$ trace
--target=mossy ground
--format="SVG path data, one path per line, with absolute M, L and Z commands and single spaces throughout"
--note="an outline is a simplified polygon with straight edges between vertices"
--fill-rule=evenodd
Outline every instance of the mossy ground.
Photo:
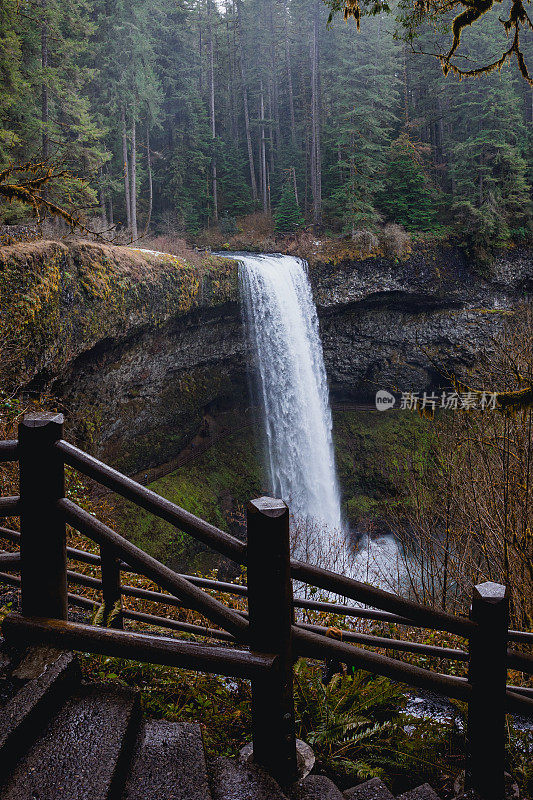
M 234 434 L 219 442 L 193 462 L 151 483 L 149 487 L 154 491 L 194 514 L 225 530 L 233 530 L 238 527 L 243 517 L 245 506 L 248 501 L 264 492 L 265 486 L 263 473 L 255 446 L 253 430 L 249 428 L 239 434 Z M 150 514 L 123 501 L 117 501 L 116 513 L 120 523 L 120 530 L 133 542 L 154 556 L 175 568 L 183 569 L 208 568 L 216 563 L 206 553 L 204 548 L 189 535 L 177 531 L 174 527 Z
M 432 428 L 428 420 L 407 411 L 392 410 L 385 412 L 359 411 L 334 411 L 334 425 L 333 429 L 337 467 L 341 487 L 344 515 L 351 527 L 384 525 L 391 510 L 406 503 L 406 494 L 403 490 L 412 472 L 423 472 L 428 468 Z

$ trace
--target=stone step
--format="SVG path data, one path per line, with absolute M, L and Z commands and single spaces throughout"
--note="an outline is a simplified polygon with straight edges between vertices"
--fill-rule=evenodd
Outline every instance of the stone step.
M 211 800 L 202 736 L 200 726 L 196 724 L 176 723 L 153 720 L 146 722 L 143 726 L 133 758 L 130 773 L 123 796 L 123 800 Z
M 249 763 L 243 764 L 229 758 L 218 758 L 209 766 L 209 775 L 212 800 L 289 800 L 274 779 L 257 766 Z
M 6 701 L 0 709 L 0 785 L 5 782 L 11 765 L 25 752 L 58 709 L 63 703 L 69 692 L 79 684 L 80 675 L 78 663 L 72 653 L 55 651 L 43 648 L 30 648 L 15 671 L 6 680 Z
M 290 796 L 292 800 L 344 800 L 344 796 L 333 782 L 328 777 L 317 775 L 310 775 L 295 784 L 291 789 Z
M 426 783 L 401 795 L 396 800 L 440 800 L 439 796 L 434 791 L 429 784 Z
M 394 796 L 383 782 L 378 778 L 374 778 L 349 789 L 344 792 L 345 800 L 394 800 Z
M 122 790 L 126 771 L 139 730 L 140 706 L 138 696 L 130 691 L 95 685 L 81 687 L 71 695 L 18 764 L 1 792 L 2 800 L 109 800 Z

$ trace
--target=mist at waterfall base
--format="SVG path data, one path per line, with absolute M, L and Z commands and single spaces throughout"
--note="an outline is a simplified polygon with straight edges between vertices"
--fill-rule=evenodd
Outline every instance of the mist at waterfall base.
M 234 254 L 240 265 L 240 279 L 246 332 L 252 354 L 251 386 L 254 402 L 261 410 L 265 458 L 271 494 L 288 503 L 292 518 L 291 535 L 294 556 L 384 587 L 397 583 L 399 556 L 397 545 L 393 537 L 359 538 L 348 532 L 343 523 L 332 436 L 332 417 L 317 314 L 309 281 L 306 262 L 299 258 L 283 255 Z

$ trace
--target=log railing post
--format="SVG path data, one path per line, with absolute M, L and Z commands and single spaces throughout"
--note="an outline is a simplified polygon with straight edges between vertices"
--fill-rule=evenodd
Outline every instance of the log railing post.
M 262 766 L 282 785 L 288 785 L 297 779 L 297 772 L 293 688 L 292 628 L 293 612 L 292 584 L 290 573 L 289 513 L 284 501 L 263 497 L 249 503 L 247 511 L 247 559 L 248 601 L 250 628 L 250 646 L 255 652 L 279 654 L 279 668 L 271 673 L 255 678 L 252 683 L 253 745 L 253 760 Z
M 123 629 L 122 603 L 120 565 L 120 559 L 111 548 L 104 546 L 100 546 L 103 603 L 103 625 L 117 629 Z
M 478 626 L 470 637 L 468 678 L 473 691 L 468 707 L 468 757 L 466 773 L 466 787 L 476 791 L 483 800 L 501 800 L 505 795 L 504 777 L 505 773 L 505 710 L 509 613 L 509 601 L 506 587 L 492 582 L 487 582 L 474 587 L 470 617 Z
M 25 415 L 18 428 L 20 463 L 21 534 L 20 542 L 21 562 L 21 607 L 24 616 L 45 617 L 67 620 L 67 582 L 65 522 L 57 506 L 57 501 L 64 496 L 64 463 L 59 450 L 53 446 L 63 436 L 63 414 L 39 412 Z

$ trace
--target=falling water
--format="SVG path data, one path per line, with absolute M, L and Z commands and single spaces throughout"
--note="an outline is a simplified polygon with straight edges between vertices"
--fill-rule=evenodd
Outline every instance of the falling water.
M 327 527 L 329 531 L 339 530 L 341 525 L 341 509 L 332 442 L 332 419 L 316 310 L 313 300 L 305 262 L 297 258 L 280 255 L 239 255 L 246 326 L 252 348 L 254 368 L 254 389 L 263 412 L 268 470 L 272 493 L 286 500 L 295 519 Z

